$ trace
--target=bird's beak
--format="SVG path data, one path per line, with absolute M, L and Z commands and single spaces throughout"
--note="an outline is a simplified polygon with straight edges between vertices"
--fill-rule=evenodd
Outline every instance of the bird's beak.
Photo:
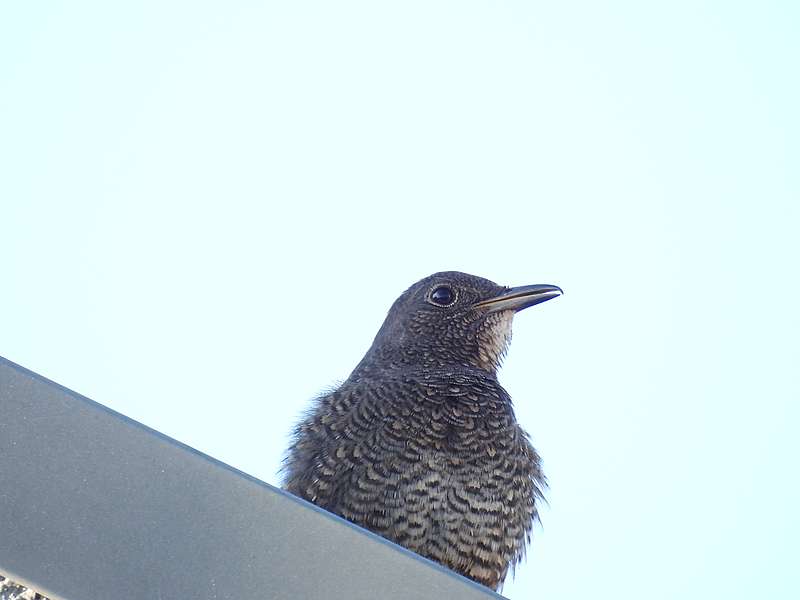
M 557 286 L 545 284 L 538 284 L 511 288 L 496 297 L 476 303 L 475 307 L 484 309 L 490 312 L 509 310 L 516 312 L 526 308 L 546 301 L 559 296 L 564 292 Z

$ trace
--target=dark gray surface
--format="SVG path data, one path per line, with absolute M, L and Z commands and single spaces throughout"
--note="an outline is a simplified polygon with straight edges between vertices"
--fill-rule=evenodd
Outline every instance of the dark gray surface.
M 155 598 L 394 599 L 486 599 L 500 596 L 294 497 L 242 473 L 12 363 L 0 357 L 0 573 L 53 598 L 70 600 Z

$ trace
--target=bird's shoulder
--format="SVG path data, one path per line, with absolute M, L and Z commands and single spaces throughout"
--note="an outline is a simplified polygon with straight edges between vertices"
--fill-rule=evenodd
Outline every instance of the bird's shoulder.
M 446 428 L 449 436 L 455 431 L 501 430 L 517 428 L 510 396 L 492 375 L 477 368 L 411 370 L 352 377 L 335 390 L 317 399 L 310 414 L 299 424 L 296 434 L 299 438 L 310 436 L 328 444 L 368 437 L 372 438 L 376 432 L 402 436 L 415 436 L 428 430 L 436 432 Z
M 344 499 L 351 487 L 361 494 L 376 481 L 393 482 L 394 489 L 415 488 L 420 481 L 436 473 L 452 482 L 470 482 L 492 472 L 492 483 L 485 483 L 480 494 L 491 494 L 492 486 L 508 481 L 532 494 L 540 477 L 538 457 L 515 418 L 508 394 L 492 376 L 476 370 L 426 369 L 351 378 L 335 390 L 317 399 L 310 413 L 298 424 L 285 465 L 287 490 L 327 507 L 351 505 Z M 438 493 L 447 494 L 446 485 Z
M 372 417 L 397 415 L 412 412 L 443 412 L 457 414 L 461 411 L 477 416 L 504 414 L 513 417 L 511 398 L 493 375 L 479 369 L 429 369 L 405 370 L 351 377 L 337 389 L 318 400 L 318 407 L 322 413 L 328 413 L 330 418 L 347 415 L 354 410 L 368 410 Z

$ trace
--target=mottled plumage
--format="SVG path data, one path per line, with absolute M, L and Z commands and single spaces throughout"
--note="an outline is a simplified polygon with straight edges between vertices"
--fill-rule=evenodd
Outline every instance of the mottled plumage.
M 511 567 L 523 557 L 537 511 L 536 502 L 545 483 L 538 455 L 517 423 L 509 394 L 498 384 L 496 371 L 509 342 L 513 312 L 561 294 L 556 286 L 501 287 L 485 279 L 455 272 L 435 273 L 407 289 L 393 305 L 369 352 L 339 389 L 316 400 L 307 416 L 297 427 L 284 464 L 285 489 L 496 590 Z

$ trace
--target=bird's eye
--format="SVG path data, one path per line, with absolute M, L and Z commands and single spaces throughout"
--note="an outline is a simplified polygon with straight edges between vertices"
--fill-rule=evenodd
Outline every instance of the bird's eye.
M 450 306 L 455 302 L 456 294 L 453 289 L 445 285 L 441 285 L 432 290 L 429 296 L 429 301 L 433 304 L 440 306 Z

